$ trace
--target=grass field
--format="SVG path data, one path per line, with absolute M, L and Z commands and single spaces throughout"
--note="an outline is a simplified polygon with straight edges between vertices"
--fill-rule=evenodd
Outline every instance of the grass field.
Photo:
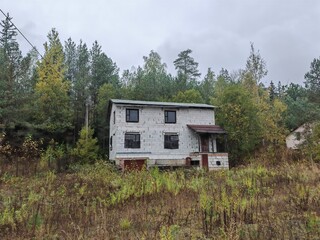
M 305 163 L 284 163 L 271 167 L 255 164 L 226 171 L 206 172 L 195 170 L 183 170 L 168 172 L 162 172 L 157 169 L 147 171 L 122 173 L 115 171 L 113 167 L 103 162 L 99 162 L 93 165 L 74 166 L 65 173 L 57 173 L 39 168 L 36 174 L 29 174 L 18 176 L 2 171 L 0 182 L 0 239 L 320 239 L 320 166 Z

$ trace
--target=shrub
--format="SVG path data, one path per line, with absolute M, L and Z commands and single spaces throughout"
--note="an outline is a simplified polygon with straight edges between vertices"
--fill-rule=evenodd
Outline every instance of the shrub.
M 79 140 L 78 140 L 75 148 L 73 149 L 72 154 L 76 159 L 78 162 L 83 163 L 93 163 L 98 158 L 98 154 L 99 148 L 97 144 L 97 139 L 92 137 L 94 132 L 90 127 L 87 129 L 83 127 L 80 132 L 80 136 Z

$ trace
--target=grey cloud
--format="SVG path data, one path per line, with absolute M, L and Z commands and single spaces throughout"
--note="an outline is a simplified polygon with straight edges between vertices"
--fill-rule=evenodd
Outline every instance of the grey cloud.
M 15 23 L 35 45 L 38 49 L 43 50 L 42 44 L 46 41 L 46 35 L 53 26 L 58 30 L 62 42 L 70 37 L 77 43 L 81 38 L 90 47 L 94 40 L 98 41 L 105 51 L 117 64 L 122 70 L 143 64 L 142 57 L 148 54 L 152 49 L 158 51 L 170 72 L 175 73 L 173 62 L 179 52 L 188 48 L 193 49 L 193 56 L 198 63 L 203 76 L 209 66 L 217 72 L 223 67 L 231 71 L 244 67 L 250 50 L 250 42 L 254 42 L 256 49 L 260 50 L 262 57 L 266 60 L 269 73 L 264 81 L 303 82 L 303 77 L 313 58 L 319 57 L 320 48 L 318 23 L 320 22 L 320 2 L 312 0 L 260 0 L 223 0 L 180 0 L 170 1 L 144 0 L 126 1 L 110 0 L 106 1 L 98 0 L 89 2 L 81 0 L 76 1 L 50 0 L 44 1 L 38 0 L 20 1 L 4 0 L 1 9 L 11 14 Z M 24 40 L 19 38 L 20 47 L 30 50 Z

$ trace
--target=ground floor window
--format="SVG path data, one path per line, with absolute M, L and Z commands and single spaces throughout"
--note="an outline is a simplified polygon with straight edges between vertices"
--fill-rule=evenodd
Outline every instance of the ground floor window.
M 179 136 L 176 134 L 166 134 L 164 137 L 164 148 L 167 149 L 178 149 L 179 147 Z
M 140 148 L 140 134 L 138 133 L 126 133 L 125 136 L 125 146 L 123 147 L 128 148 Z

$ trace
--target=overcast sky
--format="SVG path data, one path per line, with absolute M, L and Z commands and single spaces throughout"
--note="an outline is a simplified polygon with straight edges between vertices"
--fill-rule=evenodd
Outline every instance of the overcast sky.
M 210 66 L 217 74 L 223 66 L 231 72 L 245 67 L 246 60 L 250 52 L 250 42 L 253 42 L 255 47 L 267 63 L 268 75 L 264 78 L 265 83 L 281 81 L 284 85 L 291 82 L 303 84 L 304 74 L 309 70 L 311 61 L 320 56 L 320 1 L 316 0 L 125 0 L 13 0 L 1 0 L 0 7 L 5 12 L 9 12 L 15 24 L 38 49 L 43 51 L 43 44 L 47 39 L 46 37 L 51 28 L 55 27 L 59 33 L 62 43 L 70 37 L 78 44 L 81 38 L 90 48 L 95 39 L 102 47 L 104 52 L 120 67 L 121 71 L 143 64 L 142 57 L 148 55 L 151 50 L 157 51 L 168 66 L 168 71 L 175 74 L 173 62 L 177 57 L 178 53 L 189 48 L 193 51 L 192 55 L 199 64 L 199 68 L 203 77 Z M 18 40 L 21 48 L 25 53 L 30 48 L 20 36 Z

